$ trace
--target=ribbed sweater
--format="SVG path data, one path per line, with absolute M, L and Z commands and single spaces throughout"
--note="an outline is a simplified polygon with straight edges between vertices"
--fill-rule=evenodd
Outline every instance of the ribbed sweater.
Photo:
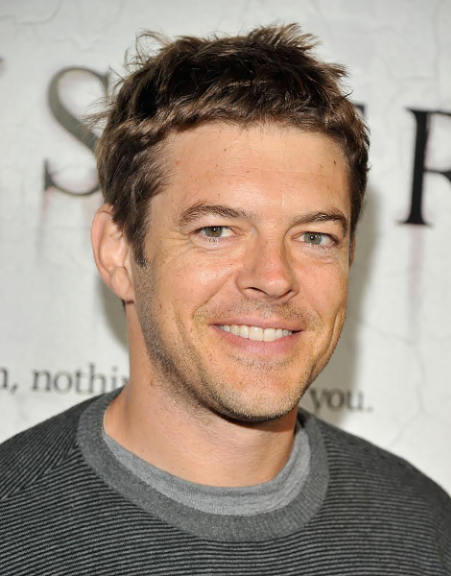
M 194 575 L 263 576 L 267 575 L 338 576 L 451 576 L 451 503 L 446 493 L 407 462 L 305 413 L 300 416 L 311 446 L 310 472 L 299 495 L 285 507 L 271 512 L 245 516 L 211 514 L 190 508 L 165 496 L 145 483 L 117 460 L 107 446 L 102 435 L 102 418 L 111 394 L 79 405 L 12 438 L 0 446 L 0 576 L 99 575 Z

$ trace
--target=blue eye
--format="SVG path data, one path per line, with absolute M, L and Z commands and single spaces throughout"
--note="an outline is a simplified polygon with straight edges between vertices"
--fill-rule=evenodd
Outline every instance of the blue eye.
M 304 242 L 311 245 L 325 247 L 333 245 L 333 240 L 330 235 L 324 233 L 312 232 L 307 232 L 302 234 L 301 239 Z
M 213 240 L 222 238 L 230 236 L 232 233 L 228 227 L 224 226 L 207 226 L 200 229 L 199 232 L 201 235 L 209 239 L 213 239 Z

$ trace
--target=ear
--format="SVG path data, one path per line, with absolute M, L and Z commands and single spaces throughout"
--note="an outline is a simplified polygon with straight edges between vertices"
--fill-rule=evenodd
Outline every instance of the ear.
M 121 299 L 126 302 L 134 302 L 134 289 L 131 263 L 132 251 L 123 231 L 119 227 L 113 220 L 113 210 L 110 204 L 105 204 L 99 208 L 94 217 L 91 230 L 91 239 L 95 262 L 101 277 L 108 287 Z

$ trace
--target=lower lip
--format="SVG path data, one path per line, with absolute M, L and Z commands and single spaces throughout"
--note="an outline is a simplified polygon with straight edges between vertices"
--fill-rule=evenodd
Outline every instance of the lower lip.
M 273 341 L 268 342 L 252 340 L 235 335 L 230 332 L 226 332 L 217 326 L 212 326 L 226 342 L 238 348 L 244 352 L 253 355 L 270 357 L 287 355 L 292 352 L 294 348 L 297 344 L 302 331 L 296 332 Z

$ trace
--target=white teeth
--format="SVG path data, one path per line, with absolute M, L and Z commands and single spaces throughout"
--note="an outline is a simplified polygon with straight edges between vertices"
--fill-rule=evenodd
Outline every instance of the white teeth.
M 248 326 L 244 325 L 240 326 L 239 327 L 239 336 L 243 338 L 249 338 L 249 330 Z
M 270 328 L 263 329 L 263 328 L 255 326 L 239 325 L 223 325 L 219 327 L 225 331 L 241 337 L 255 341 L 260 341 L 271 342 L 292 334 L 292 331 L 280 329 Z
M 263 341 L 264 337 L 264 331 L 262 328 L 258 327 L 253 327 L 253 326 L 249 328 L 249 339 L 257 341 Z
M 263 332 L 263 340 L 266 342 L 270 342 L 275 340 L 276 338 L 276 329 L 268 328 L 270 329 L 265 329 Z

